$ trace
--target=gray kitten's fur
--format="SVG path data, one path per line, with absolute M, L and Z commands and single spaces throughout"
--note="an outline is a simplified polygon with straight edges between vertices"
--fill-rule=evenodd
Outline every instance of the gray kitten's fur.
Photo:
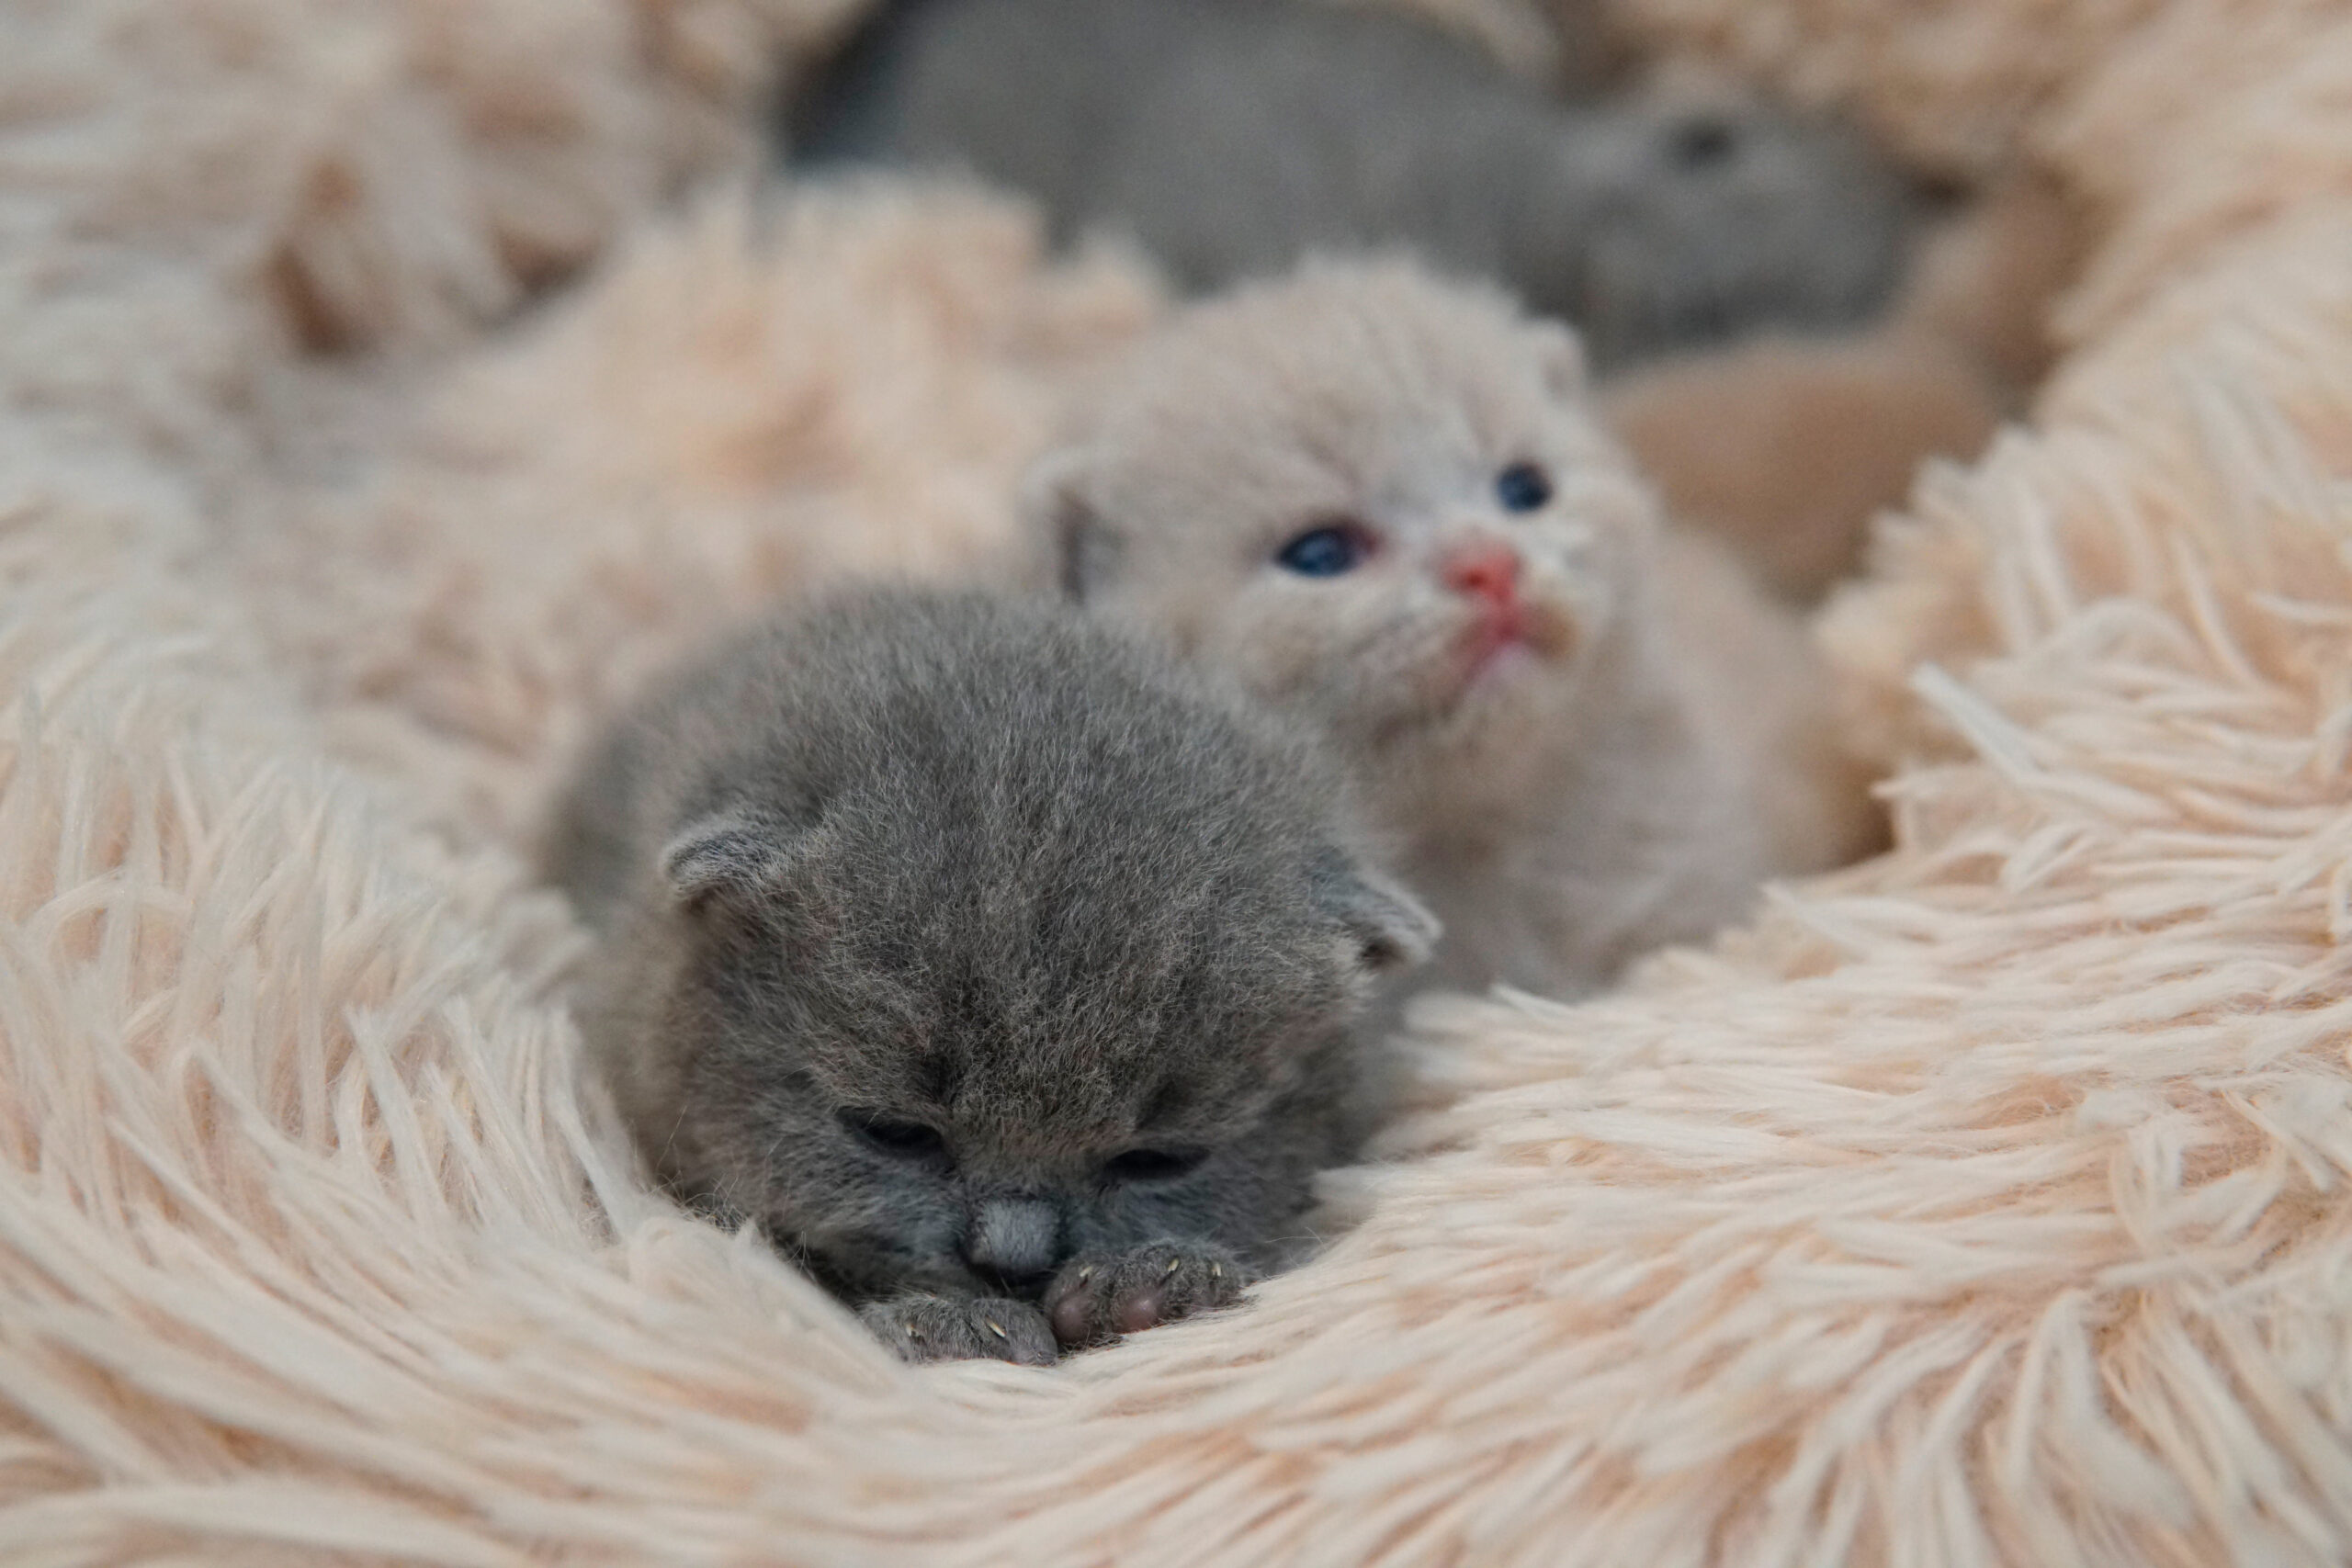
M 1534 309 L 1577 322 L 1597 362 L 1614 364 L 1770 325 L 1826 326 L 1853 321 L 1883 302 L 1900 269 L 1910 209 L 1900 185 L 1857 136 L 1743 104 L 1638 96 L 1570 107 L 1545 96 L 1443 33 L 1376 11 L 1273 0 L 899 0 L 854 47 L 831 85 L 803 100 L 798 151 L 809 159 L 880 158 L 962 168 L 1036 196 L 1064 235 L 1095 225 L 1129 231 L 1185 287 L 1204 289 L 1283 270 L 1306 252 L 1406 243 L 1447 270 L 1504 282 Z
M 1312 1175 L 1351 1149 L 1361 1063 L 1348 1029 L 1376 974 L 1425 953 L 1435 929 L 1419 907 L 1364 869 L 1330 777 L 1252 709 L 1133 643 L 1057 607 L 882 590 L 789 615 L 735 637 L 638 704 L 596 748 L 557 818 L 550 869 L 600 937 L 578 1001 L 585 1032 L 643 1150 L 673 1186 L 757 1221 L 910 1358 L 989 1355 L 1025 1360 L 1228 1301 L 1295 1243 Z
M 1522 315 L 1495 290 L 1454 286 L 1394 263 L 1318 264 L 1182 311 L 1087 399 L 1061 447 L 1040 459 L 1028 482 L 1028 511 L 1068 592 L 1107 619 L 1149 630 L 1317 728 L 1351 768 L 1365 807 L 1399 852 L 1394 867 L 1445 925 L 1435 976 L 1473 987 L 1498 979 L 1557 996 L 1590 990 L 1657 945 L 1705 936 L 1747 910 L 1767 876 L 1834 865 L 1866 848 L 1876 827 L 1854 764 L 1838 744 L 1827 680 L 1792 613 L 1766 600 L 1710 540 L 1665 525 L 1650 491 L 1599 420 L 1573 333 Z M 1337 571 L 1308 575 L 1284 563 L 1293 547 L 1318 539 L 1354 557 Z

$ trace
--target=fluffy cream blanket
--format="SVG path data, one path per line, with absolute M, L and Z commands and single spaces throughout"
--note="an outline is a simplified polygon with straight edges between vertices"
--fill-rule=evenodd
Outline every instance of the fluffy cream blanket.
M 1228 1318 L 1158 1331 L 1055 1369 L 902 1369 L 789 1269 L 648 1194 L 580 1099 L 553 980 L 577 937 L 520 871 L 535 807 L 589 711 L 669 646 L 775 592 L 881 563 L 952 571 L 1002 533 L 1008 479 L 1075 377 L 1158 309 L 1149 285 L 1115 255 L 1048 266 L 1020 211 L 963 192 L 747 195 L 760 62 L 820 44 L 853 0 L 17 0 L 0 25 L 0 1561 L 11 1564 L 531 1563 L 2278 1564 L 2352 1555 L 2352 17 L 2286 0 L 1622 0 L 1618 25 L 1852 107 L 1917 158 L 1968 171 L 2027 152 L 2097 207 L 2100 239 L 2062 318 L 2069 350 L 2030 420 L 1971 470 L 1931 473 L 1863 586 L 1824 620 L 1900 823 L 1895 852 L 1831 882 L 1778 891 L 1756 926 L 1589 1006 L 1456 998 L 1423 1010 L 1424 1098 L 1375 1165 L 1334 1183 L 1335 1244 Z M 1535 13 L 1490 0 L 1450 8 L 1502 42 L 1541 39 Z

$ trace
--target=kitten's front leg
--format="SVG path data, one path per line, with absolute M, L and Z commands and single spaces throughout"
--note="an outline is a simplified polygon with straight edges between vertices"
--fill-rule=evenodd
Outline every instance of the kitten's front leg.
M 1067 1348 L 1094 1345 L 1161 1324 L 1233 1304 L 1258 1275 L 1228 1252 L 1209 1243 L 1159 1241 L 1123 1254 L 1083 1257 L 1066 1266 L 1045 1294 L 1044 1306 L 1055 1337 Z
M 1002 1298 L 905 1294 L 867 1303 L 859 1310 L 860 1320 L 909 1362 L 974 1359 L 996 1359 L 1031 1366 L 1051 1366 L 1059 1357 L 1053 1328 L 1039 1308 L 1027 1303 Z

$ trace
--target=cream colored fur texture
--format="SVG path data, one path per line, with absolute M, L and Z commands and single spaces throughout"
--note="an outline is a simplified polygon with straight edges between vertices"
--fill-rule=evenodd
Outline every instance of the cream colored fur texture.
M 1793 615 L 1765 599 L 1710 538 L 1667 525 L 1649 488 L 1600 422 L 1574 334 L 1521 314 L 1507 298 L 1394 261 L 1324 261 L 1180 312 L 1110 377 L 1026 480 L 1030 527 L 1064 592 L 1099 617 L 1162 638 L 1326 736 L 1394 850 L 1395 867 L 1444 924 L 1432 977 L 1468 989 L 1505 981 L 1553 998 L 1589 993 L 1653 948 L 1703 938 L 1748 911 L 1767 876 L 1833 867 L 1871 844 L 1861 782 L 1836 742 L 1826 678 Z
M 2080 257 L 2075 205 L 2043 177 L 2021 176 L 1984 197 L 1930 235 L 1900 297 L 1883 319 L 1862 331 L 1827 336 L 1769 333 L 1713 353 L 1683 355 L 1612 379 L 1603 389 L 1606 414 L 1679 523 L 1719 537 L 1759 581 L 1793 603 L 1811 604 L 1857 570 L 1875 516 L 1900 504 L 1923 462 L 1973 460 L 2007 415 L 2021 408 L 2051 360 L 2049 310 Z
M 1014 477 L 1088 367 L 1152 316 L 1151 291 L 1113 258 L 1047 266 L 1020 213 L 969 195 L 879 190 L 762 205 L 719 189 L 755 138 L 750 63 L 828 34 L 836 6 L 793 0 L 28 0 L 0 52 L 0 1562 L 15 1564 L 1238 1564 L 2272 1568 L 2352 1556 L 2352 19 L 2294 0 L 1619 0 L 1620 28 L 1855 107 L 1895 143 L 1958 168 L 2040 160 L 2092 216 L 2091 249 L 2055 319 L 2064 353 L 2023 425 L 1926 480 L 1823 626 L 1853 729 L 1886 768 L 1898 841 L 1883 860 L 1782 894 L 1715 951 L 1655 959 L 1622 993 L 1570 1009 L 1503 995 L 1425 1003 L 1416 1110 L 1372 1167 L 1331 1184 L 1331 1247 L 1230 1315 L 1158 1330 L 1055 1369 L 901 1369 L 788 1268 L 651 1196 L 575 1094 L 573 1026 L 548 998 L 578 934 L 515 857 L 585 716 L 667 644 L 782 591 L 899 558 L 955 570 L 1005 537 Z

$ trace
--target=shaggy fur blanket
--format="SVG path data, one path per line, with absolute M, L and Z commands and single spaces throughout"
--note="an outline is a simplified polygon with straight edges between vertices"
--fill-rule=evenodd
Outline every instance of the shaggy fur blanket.
M 1619 0 L 1614 26 L 1849 107 L 1917 160 L 1962 173 L 2038 160 L 2098 213 L 2097 243 L 2060 316 L 2067 350 L 2030 418 L 1971 468 L 1932 471 L 1823 625 L 1897 820 L 1894 852 L 1836 879 L 1777 891 L 1754 926 L 1573 1009 L 1511 995 L 1433 1000 L 1416 1014 L 1419 1097 L 1374 1164 L 1332 1182 L 1333 1245 L 1227 1317 L 1160 1330 L 1055 1369 L 903 1369 L 789 1268 L 648 1193 L 581 1089 L 554 981 L 578 937 L 521 871 L 537 806 L 589 713 L 675 642 L 782 591 L 875 566 L 956 571 L 1002 534 L 1011 479 L 1072 380 L 1159 308 L 1148 282 L 1114 254 L 1049 263 L 1020 209 L 955 190 L 750 194 L 762 63 L 821 46 L 853 0 L 17 0 L 0 22 L 0 1561 L 11 1565 L 717 1563 L 2322 1564 L 2352 1556 L 2352 17 L 2296 0 Z M 1487 0 L 1446 8 L 1508 47 L 1540 46 L 1537 13 Z

